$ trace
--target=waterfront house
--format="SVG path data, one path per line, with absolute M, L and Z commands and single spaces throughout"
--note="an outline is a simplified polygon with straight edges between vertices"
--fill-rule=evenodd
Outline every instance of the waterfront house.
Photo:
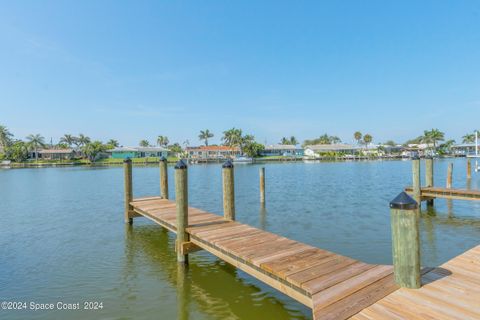
M 111 154 L 111 158 L 118 159 L 136 158 L 157 157 L 167 157 L 169 150 L 163 147 L 125 147 L 121 146 L 123 147 L 119 147 L 106 151 Z
M 304 152 L 305 156 L 310 157 L 315 157 L 320 156 L 326 154 L 331 154 L 335 153 L 336 154 L 353 155 L 363 149 L 359 146 L 356 146 L 348 144 L 318 144 L 316 145 L 310 145 L 305 147 Z
M 237 156 L 241 155 L 240 149 L 236 147 L 220 146 L 200 146 L 198 147 L 187 147 L 186 151 L 188 158 L 196 160 L 220 160 L 229 158 L 233 158 Z
M 475 143 L 466 143 L 462 144 L 457 144 L 452 146 L 451 149 L 454 155 L 459 156 L 475 155 Z
M 44 160 L 70 160 L 78 156 L 78 152 L 71 148 L 66 148 L 64 149 L 44 149 L 38 150 L 38 158 Z M 35 157 L 35 152 L 31 152 L 31 153 L 28 158 L 34 159 Z
M 264 149 L 260 153 L 261 156 L 303 156 L 304 152 L 305 151 L 301 148 L 294 145 L 287 145 L 277 144 L 275 145 L 266 145 Z

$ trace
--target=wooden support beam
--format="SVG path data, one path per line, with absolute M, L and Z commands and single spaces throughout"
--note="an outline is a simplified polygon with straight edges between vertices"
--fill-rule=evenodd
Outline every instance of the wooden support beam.
M 222 166 L 223 191 L 223 197 L 224 217 L 226 220 L 233 221 L 235 220 L 235 207 L 234 184 L 234 168 L 233 164 L 231 160 L 227 160 Z
M 421 158 L 417 157 L 412 159 L 412 179 L 413 193 L 413 197 L 418 204 L 420 209 L 421 201 L 421 188 L 420 167 L 420 159 Z
M 418 206 L 417 202 L 403 191 L 390 203 L 391 214 L 392 246 L 394 269 L 394 274 L 395 282 L 402 287 L 413 288 L 420 288 L 421 284 L 420 279 L 420 249 L 419 226 L 419 215 L 417 214 Z
M 260 202 L 262 206 L 265 206 L 265 167 L 261 167 L 259 171 L 260 183 Z
M 425 159 L 425 175 L 426 187 L 432 187 L 434 186 L 434 182 L 433 157 L 429 157 Z M 434 199 L 431 199 L 427 200 L 427 206 L 431 207 L 434 203 Z
M 447 177 L 446 188 L 452 188 L 452 184 L 453 168 L 453 163 L 449 163 L 447 171 Z
M 161 197 L 164 199 L 169 199 L 168 190 L 168 175 L 167 164 L 167 160 L 165 157 L 161 157 L 159 162 L 160 172 L 160 189 Z
M 187 254 L 203 250 L 202 248 L 190 241 L 187 242 L 184 242 L 180 244 L 176 243 L 175 249 L 177 252 L 178 248 L 180 248 L 182 253 L 185 254 Z
M 175 185 L 176 207 L 177 240 L 176 244 L 177 256 L 177 262 L 187 264 L 188 262 L 188 255 L 183 251 L 184 247 L 182 244 L 189 241 L 189 236 L 185 229 L 188 227 L 188 186 L 187 165 L 181 160 L 177 162 L 175 169 Z
M 128 158 L 124 160 L 124 199 L 125 203 L 124 214 L 125 223 L 133 224 L 133 217 L 134 213 L 133 208 L 130 203 L 133 199 L 133 194 L 132 171 L 132 160 Z

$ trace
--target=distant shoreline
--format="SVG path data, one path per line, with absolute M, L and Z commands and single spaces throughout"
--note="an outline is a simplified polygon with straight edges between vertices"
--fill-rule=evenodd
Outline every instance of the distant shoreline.
M 0 169 L 5 168 L 5 169 L 12 168 L 10 169 L 19 168 L 39 168 L 62 167 L 85 166 L 95 167 L 118 166 L 123 165 L 123 160 L 119 159 L 118 161 L 100 161 L 91 163 L 83 161 L 40 162 L 40 163 L 33 162 L 29 163 L 17 163 L 13 162 L 7 165 L 0 165 Z M 311 159 L 295 158 L 287 157 L 283 158 L 275 157 L 268 157 L 264 158 L 256 158 L 253 163 L 280 162 L 309 162 L 307 163 L 316 162 L 334 162 L 381 161 L 404 160 L 409 160 L 408 158 L 394 157 L 380 157 L 351 159 L 341 158 L 333 158 Z M 133 159 L 133 165 L 138 166 L 146 166 L 156 165 L 160 162 L 157 160 L 143 160 L 141 157 Z M 189 161 L 189 164 L 221 164 L 226 160 Z M 170 158 L 167 161 L 170 165 L 175 163 L 180 159 L 176 158 Z M 457 158 L 460 156 L 445 156 L 440 158 L 442 159 L 453 158 Z

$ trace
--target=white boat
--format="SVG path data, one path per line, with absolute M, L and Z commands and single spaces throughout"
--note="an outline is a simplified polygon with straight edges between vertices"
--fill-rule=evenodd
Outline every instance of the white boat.
M 244 156 L 239 156 L 233 159 L 233 163 L 253 163 L 253 158 Z

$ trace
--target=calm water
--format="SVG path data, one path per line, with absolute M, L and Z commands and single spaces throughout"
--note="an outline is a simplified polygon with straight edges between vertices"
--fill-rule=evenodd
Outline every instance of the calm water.
M 86 319 L 176 319 L 214 319 L 310 319 L 310 312 L 307 308 L 204 252 L 191 254 L 188 270 L 178 272 L 174 250 L 174 237 L 144 218 L 135 219 L 133 227 L 126 227 L 123 222 L 123 172 L 121 167 L 107 168 L 63 168 L 0 170 L 0 300 L 46 303 L 96 301 L 103 301 L 103 309 L 95 311 L 0 311 L 0 319 Z M 258 204 L 258 165 L 236 165 L 236 192 L 237 220 L 316 246 L 372 263 L 391 263 L 391 246 L 388 202 L 410 183 L 410 161 L 373 161 L 366 162 L 266 164 L 267 188 L 267 208 L 262 211 Z M 438 265 L 480 243 L 480 202 L 436 200 L 435 211 L 422 213 L 421 224 L 423 265 Z M 189 167 L 190 205 L 221 214 L 221 167 L 217 165 L 195 165 Z M 134 196 L 159 194 L 158 168 L 154 167 L 134 167 Z M 466 188 L 466 159 L 458 159 L 454 161 L 454 187 Z M 444 185 L 448 160 L 435 162 L 436 185 Z M 471 188 L 480 189 L 480 174 L 473 173 Z M 173 167 L 169 167 L 169 177 L 173 178 Z M 173 198 L 173 180 L 169 179 Z M 176 290 L 180 282 L 183 289 Z

